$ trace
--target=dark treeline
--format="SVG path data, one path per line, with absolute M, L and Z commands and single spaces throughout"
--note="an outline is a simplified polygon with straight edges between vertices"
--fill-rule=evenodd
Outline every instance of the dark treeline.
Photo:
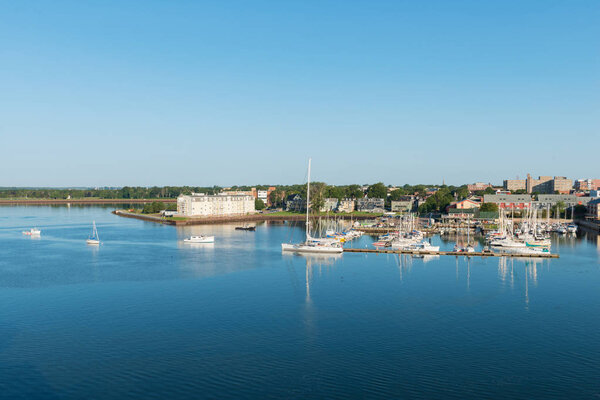
M 221 187 L 190 187 L 186 186 L 180 187 L 175 186 L 155 187 L 132 187 L 127 186 L 117 189 L 61 189 L 45 188 L 41 189 L 31 188 L 4 188 L 0 189 L 0 198 L 20 198 L 43 199 L 65 199 L 69 196 L 73 199 L 91 198 L 108 199 L 148 199 L 175 198 L 181 194 L 200 193 L 212 194 L 220 191 Z

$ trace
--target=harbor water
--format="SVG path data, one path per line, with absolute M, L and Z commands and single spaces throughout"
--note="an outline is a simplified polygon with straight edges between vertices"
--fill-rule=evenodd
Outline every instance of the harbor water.
M 0 208 L 0 398 L 13 399 L 285 399 L 452 398 L 547 399 L 600 398 L 600 240 L 596 234 L 581 232 L 576 235 L 553 236 L 552 252 L 559 253 L 560 259 L 452 257 L 349 253 L 335 256 L 281 254 L 281 242 L 303 240 L 303 225 L 286 223 L 258 223 L 255 232 L 235 230 L 235 224 L 183 227 L 179 228 L 115 216 L 105 206 L 4 206 Z M 215 236 L 215 244 L 184 244 L 183 238 L 200 234 Z M 100 246 L 85 245 L 95 220 L 101 242 Z M 349 245 L 369 248 L 374 238 L 364 236 Z M 431 241 L 449 251 L 455 244 L 435 236 Z M 33 226 L 42 229 L 40 238 L 21 234 Z

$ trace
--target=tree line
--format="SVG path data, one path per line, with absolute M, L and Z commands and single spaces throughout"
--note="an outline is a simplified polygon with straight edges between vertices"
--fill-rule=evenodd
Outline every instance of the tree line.
M 452 201 L 463 200 L 470 195 L 466 185 L 458 186 L 436 185 L 405 185 L 397 187 L 392 191 L 388 193 L 390 187 L 381 182 L 370 185 L 363 192 L 364 185 L 353 184 L 347 185 L 328 185 L 323 182 L 312 182 L 311 187 L 311 194 L 313 209 L 322 206 L 326 198 L 332 198 L 340 200 L 345 198 L 356 199 L 365 197 L 374 198 L 384 198 L 388 207 L 392 201 L 401 200 L 404 196 L 415 195 L 421 198 L 427 198 L 419 208 L 421 213 L 434 212 L 442 212 Z M 65 199 L 69 197 L 73 199 L 93 198 L 106 199 L 172 199 L 177 197 L 181 194 L 202 193 L 207 194 L 217 194 L 224 189 L 219 186 L 204 187 L 182 186 L 145 187 L 133 186 L 125 186 L 121 188 L 58 189 L 50 188 L 0 188 L 0 198 Z M 297 194 L 306 199 L 306 184 L 301 184 L 276 186 L 276 190 L 270 194 L 270 202 L 275 207 L 283 207 L 287 196 Z M 270 185 L 257 185 L 255 186 L 234 186 L 227 189 L 235 191 L 248 191 L 254 188 L 258 190 L 267 190 Z M 477 194 L 484 194 L 494 190 L 488 189 Z

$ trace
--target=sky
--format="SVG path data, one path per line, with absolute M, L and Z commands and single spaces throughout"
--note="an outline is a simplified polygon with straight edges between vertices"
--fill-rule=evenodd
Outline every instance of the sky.
M 118 186 L 294 184 L 304 182 L 308 157 L 312 157 L 312 179 L 337 184 L 384 182 L 390 184 L 493 182 L 531 175 L 556 175 L 574 178 L 600 178 L 600 0 L 406 1 L 310 1 L 126 1 L 18 1 L 0 0 L 0 186 Z

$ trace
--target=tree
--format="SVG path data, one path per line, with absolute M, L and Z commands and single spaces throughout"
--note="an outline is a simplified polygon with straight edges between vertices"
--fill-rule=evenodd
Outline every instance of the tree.
M 498 204 L 494 203 L 483 203 L 480 208 L 480 211 L 483 212 L 491 212 L 489 211 L 497 212 L 498 210 Z
M 348 186 L 345 191 L 345 196 L 349 198 L 358 199 L 362 198 L 364 197 L 364 193 L 361 189 L 360 185 L 354 184 Z
M 265 207 L 265 205 L 262 199 L 256 198 L 255 201 L 255 209 L 259 211 L 264 209 Z
M 385 185 L 381 182 L 379 182 L 375 184 L 370 186 L 367 190 L 367 196 L 370 198 L 378 198 L 387 199 L 387 189 Z
M 434 211 L 443 212 L 445 209 L 454 199 L 448 188 L 441 188 L 434 194 L 427 199 L 424 204 L 419 207 L 419 211 L 422 213 L 432 212 Z
M 402 197 L 406 195 L 406 193 L 404 189 L 396 189 L 390 193 L 390 201 L 397 201 L 402 199 Z
M 495 194 L 496 192 L 492 187 L 488 187 L 482 192 L 485 194 Z
M 470 192 L 466 186 L 462 186 L 458 188 L 454 191 L 457 200 L 462 200 L 468 197 Z

